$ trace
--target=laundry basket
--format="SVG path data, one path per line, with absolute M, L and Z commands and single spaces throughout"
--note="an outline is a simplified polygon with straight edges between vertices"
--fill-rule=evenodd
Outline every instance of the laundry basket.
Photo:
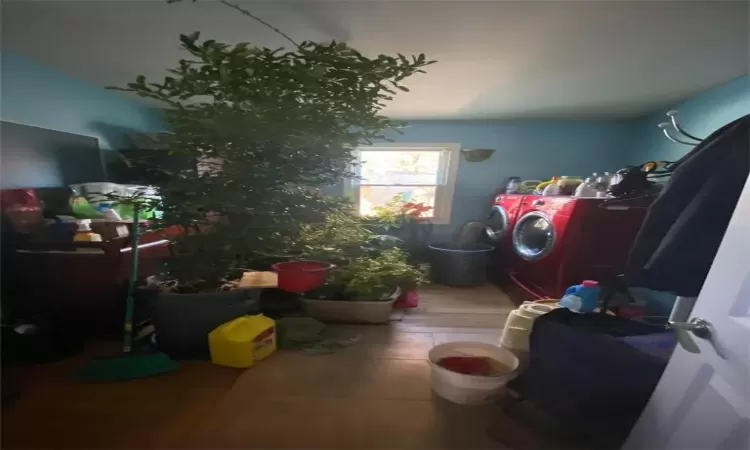
M 494 402 L 506 384 L 516 376 L 519 365 L 519 361 L 515 355 L 508 350 L 494 345 L 478 342 L 451 342 L 436 346 L 429 351 L 428 358 L 431 369 L 431 382 L 432 388 L 436 394 L 454 403 L 470 405 L 479 405 Z M 442 359 L 451 356 L 472 356 L 487 357 L 501 363 L 508 368 L 508 373 L 492 376 L 485 376 L 467 375 L 451 371 L 436 364 Z
M 486 244 L 474 244 L 470 246 L 460 247 L 450 244 L 436 244 L 430 246 L 430 271 L 431 279 L 437 283 L 452 286 L 475 286 L 483 284 L 487 279 L 486 268 L 490 253 L 494 250 L 493 246 Z

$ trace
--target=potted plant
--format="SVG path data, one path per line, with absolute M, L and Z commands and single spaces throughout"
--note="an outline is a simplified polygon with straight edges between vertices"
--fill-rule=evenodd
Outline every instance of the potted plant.
M 307 293 L 303 300 L 307 312 L 313 317 L 323 321 L 371 323 L 383 323 L 389 320 L 394 303 L 403 289 L 414 289 L 425 280 L 423 271 L 408 262 L 407 254 L 400 248 L 393 248 L 382 251 L 376 256 L 364 256 L 356 258 L 348 265 L 337 268 L 326 286 L 321 289 Z
M 397 91 L 409 91 L 401 82 L 432 63 L 422 54 L 410 57 L 402 55 L 368 57 L 343 42 L 318 43 L 307 41 L 298 43 L 274 28 L 292 44 L 291 49 L 259 47 L 248 43 L 228 44 L 201 38 L 198 32 L 180 36 L 180 45 L 187 55 L 162 80 L 152 81 L 141 75 L 122 89 L 162 103 L 168 132 L 156 135 L 157 146 L 176 156 L 194 162 L 169 171 L 168 176 L 158 178 L 160 216 L 157 226 L 177 226 L 186 231 L 173 242 L 174 256 L 166 260 L 167 281 L 160 283 L 161 290 L 152 304 L 169 306 L 163 317 L 178 318 L 185 310 L 185 300 L 168 301 L 168 295 L 201 295 L 200 304 L 220 308 L 226 305 L 223 289 L 232 290 L 233 282 L 252 262 L 280 252 L 309 224 L 322 222 L 328 213 L 340 207 L 341 201 L 322 195 L 320 188 L 355 175 L 348 169 L 354 160 L 351 150 L 359 145 L 383 137 L 384 132 L 402 125 L 379 113 Z M 268 25 L 240 6 L 225 0 L 221 2 L 245 15 Z
M 432 231 L 432 225 L 426 216 L 433 208 L 423 203 L 407 201 L 402 194 L 396 194 L 386 205 L 374 208 L 375 213 L 371 219 L 372 223 L 383 232 L 394 236 L 403 241 L 401 245 L 409 254 L 411 261 L 415 263 L 424 259 L 423 255 Z
M 188 358 L 208 356 L 207 334 L 217 326 L 245 314 L 256 314 L 260 312 L 258 301 L 260 290 L 235 290 L 232 282 L 225 281 L 215 289 L 201 289 L 199 282 L 188 284 L 180 284 L 178 279 L 168 275 L 150 276 L 145 286 L 139 287 L 139 296 L 142 304 L 148 304 L 151 321 L 157 331 L 157 338 L 160 349 L 174 358 Z M 133 187 L 128 195 L 114 193 L 103 195 L 116 206 L 132 211 L 133 220 L 140 221 L 142 211 L 150 211 L 163 202 L 161 198 L 153 195 L 153 189 L 144 187 Z M 197 223 L 206 226 L 210 220 Z M 137 240 L 137 235 L 131 234 L 130 238 Z M 137 260 L 135 268 L 143 261 Z M 131 251 L 125 257 L 132 258 Z

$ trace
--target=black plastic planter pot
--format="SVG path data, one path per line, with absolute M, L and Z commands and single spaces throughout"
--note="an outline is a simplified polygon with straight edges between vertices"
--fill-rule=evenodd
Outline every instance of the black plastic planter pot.
M 193 294 L 184 294 L 153 292 L 149 300 L 149 308 L 156 335 L 156 343 L 160 350 L 177 359 L 194 359 L 209 357 L 208 333 L 220 325 L 243 315 L 260 314 L 259 289 L 218 292 L 209 292 Z
M 433 281 L 437 283 L 452 286 L 475 286 L 483 284 L 487 279 L 486 267 L 490 253 L 494 250 L 493 246 L 486 244 L 475 244 L 471 246 L 458 248 L 450 244 L 430 245 L 430 274 Z

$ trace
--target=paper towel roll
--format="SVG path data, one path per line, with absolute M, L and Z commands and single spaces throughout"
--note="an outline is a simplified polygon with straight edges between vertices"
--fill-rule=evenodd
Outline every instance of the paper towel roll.
M 505 348 L 516 350 L 528 350 L 529 346 L 529 340 L 530 330 L 524 328 L 514 327 L 506 327 L 503 332 L 500 342 L 500 345 Z

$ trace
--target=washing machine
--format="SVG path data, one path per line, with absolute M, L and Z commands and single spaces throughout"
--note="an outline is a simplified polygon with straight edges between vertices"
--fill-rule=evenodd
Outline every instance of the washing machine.
M 512 248 L 519 261 L 509 269 L 509 275 L 516 284 L 532 296 L 538 298 L 560 298 L 568 286 L 579 283 L 585 279 L 593 279 L 605 283 L 624 271 L 630 250 L 652 199 L 641 199 L 630 201 L 573 197 L 526 195 L 523 200 L 511 237 Z
M 511 269 L 516 261 L 512 246 L 512 231 L 514 227 L 525 196 L 524 194 L 500 194 L 495 197 L 494 203 L 485 221 L 485 235 L 488 242 L 496 248 L 492 254 L 488 266 L 488 275 L 491 280 L 499 284 L 503 284 L 507 271 Z
M 525 196 L 524 194 L 501 194 L 497 196 L 485 222 L 485 229 L 486 235 L 489 241 L 498 248 L 504 250 L 511 250 L 511 239 L 512 231 Z

